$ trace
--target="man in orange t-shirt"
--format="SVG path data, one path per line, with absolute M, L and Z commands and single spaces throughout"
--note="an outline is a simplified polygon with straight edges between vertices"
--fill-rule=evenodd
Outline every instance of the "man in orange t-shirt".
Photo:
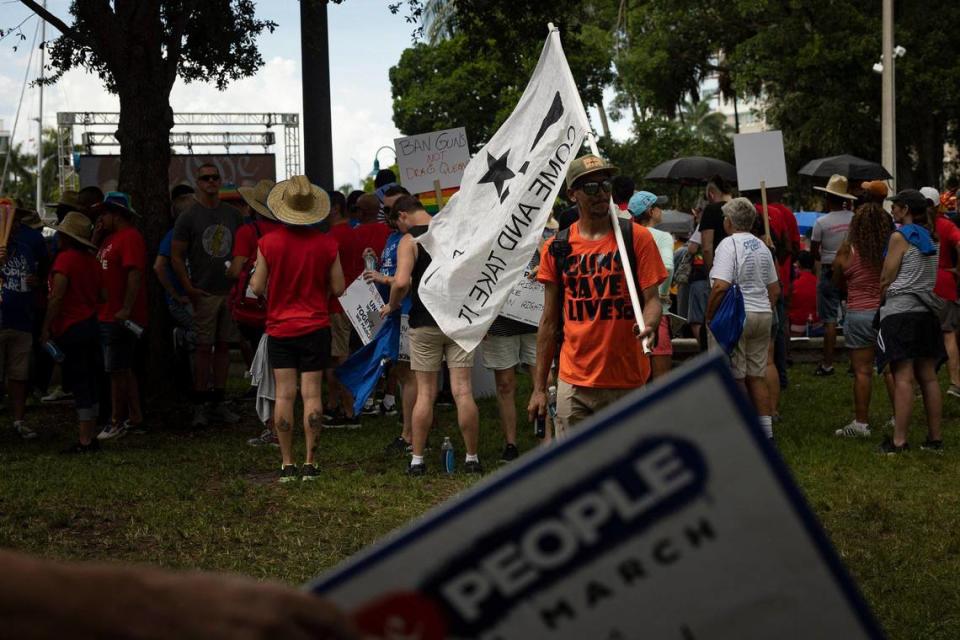
M 633 244 L 636 263 L 633 267 L 643 308 L 644 331 L 638 332 L 624 271 L 609 213 L 611 181 L 616 169 L 596 156 L 587 155 L 575 160 L 568 171 L 566 181 L 569 197 L 577 203 L 580 217 L 569 229 L 568 241 L 570 250 L 561 269 L 552 247 L 558 238 L 553 238 L 544 245 L 537 279 L 545 285 L 545 303 L 537 338 L 537 364 L 532 395 L 528 407 L 531 420 L 545 413 L 547 380 L 555 355 L 558 330 L 562 313 L 563 337 L 559 363 L 556 431 L 559 438 L 565 437 L 572 426 L 644 384 L 649 377 L 650 363 L 642 351 L 642 340 L 654 336 L 662 311 L 657 288 L 667 275 L 656 244 L 648 230 L 631 224 L 632 238 L 623 238 Z

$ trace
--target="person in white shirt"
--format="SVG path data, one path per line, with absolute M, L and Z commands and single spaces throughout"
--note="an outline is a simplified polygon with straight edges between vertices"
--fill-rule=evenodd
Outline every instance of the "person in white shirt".
M 671 305 L 670 293 L 674 271 L 674 238 L 670 233 L 655 228 L 662 220 L 663 215 L 662 208 L 670 200 L 665 196 L 659 196 L 647 191 L 640 191 L 633 194 L 628 203 L 628 210 L 634 221 L 648 229 L 654 239 L 668 276 L 660 286 L 659 291 L 661 306 L 665 309 L 669 309 Z M 671 368 L 673 351 L 672 347 L 669 317 L 665 312 L 661 317 L 657 333 L 657 339 L 651 353 L 651 381 L 669 372 Z
M 749 199 L 740 197 L 723 204 L 724 228 L 728 236 L 718 245 L 710 275 L 712 287 L 707 307 L 707 324 L 712 320 L 727 290 L 735 283 L 739 285 L 743 295 L 746 319 L 741 337 L 731 356 L 731 365 L 735 377 L 744 383 L 767 437 L 773 438 L 769 391 L 765 379 L 769 346 L 774 315 L 773 309 L 780 294 L 780 288 L 776 266 L 769 248 L 751 232 L 756 216 L 756 209 Z
M 813 375 L 828 376 L 834 373 L 833 362 L 842 293 L 833 283 L 833 261 L 838 251 L 846 238 L 853 214 L 856 197 L 849 193 L 847 178 L 841 175 L 833 175 L 825 187 L 813 187 L 824 194 L 826 207 L 829 213 L 817 219 L 812 230 L 811 241 L 811 251 L 815 260 L 815 268 L 818 275 L 817 300 L 818 314 L 825 327 L 822 360 Z

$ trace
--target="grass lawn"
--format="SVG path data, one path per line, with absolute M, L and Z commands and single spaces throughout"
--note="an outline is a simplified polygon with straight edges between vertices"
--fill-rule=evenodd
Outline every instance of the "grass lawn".
M 25 443 L 8 427 L 0 431 L 0 546 L 49 557 L 153 563 L 167 567 L 224 570 L 300 584 L 472 483 L 471 477 L 438 475 L 441 436 L 455 434 L 455 413 L 441 408 L 428 459 L 431 475 L 413 480 L 404 476 L 405 459 L 383 455 L 383 446 L 399 432 L 396 418 L 367 419 L 360 431 L 330 430 L 322 434 L 319 458 L 323 480 L 282 486 L 272 481 L 280 463 L 278 450 L 247 447 L 243 441 L 258 432 L 251 403 L 238 404 L 246 418 L 240 426 L 189 433 L 186 414 L 170 412 L 164 429 L 106 444 L 99 456 L 64 457 L 56 453 L 76 437 L 72 411 L 68 407 L 32 409 L 27 419 L 43 436 Z M 960 637 L 960 492 L 960 441 L 954 428 L 960 417 L 960 401 L 945 395 L 945 454 L 939 455 L 918 451 L 925 432 L 918 425 L 910 435 L 915 451 L 895 458 L 876 455 L 879 431 L 868 441 L 836 440 L 832 431 L 851 419 L 850 380 L 840 367 L 832 378 L 814 378 L 810 364 L 791 368 L 792 386 L 784 396 L 777 442 L 814 509 L 891 638 L 951 639 Z M 489 469 L 496 467 L 503 441 L 493 401 L 481 402 L 481 459 Z M 891 415 L 885 395 L 877 383 L 872 422 L 880 425 Z M 533 447 L 532 428 L 521 422 L 520 449 Z M 517 403 L 526 406 L 526 382 Z M 918 410 L 913 424 L 924 424 Z M 454 438 L 461 461 L 463 446 Z

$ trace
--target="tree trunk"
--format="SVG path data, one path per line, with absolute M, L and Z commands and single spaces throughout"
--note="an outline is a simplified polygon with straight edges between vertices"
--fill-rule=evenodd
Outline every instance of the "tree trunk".
M 130 75 L 138 76 L 117 84 L 123 88 L 120 94 L 120 119 L 116 136 L 121 146 L 119 189 L 130 194 L 133 206 L 141 216 L 136 222 L 145 237 L 148 256 L 145 282 L 148 292 L 150 325 L 148 333 L 148 355 L 143 392 L 145 402 L 155 406 L 173 399 L 174 387 L 169 358 L 171 327 L 162 288 L 151 270 L 159 243 L 171 226 L 169 191 L 169 166 L 170 158 L 169 135 L 173 125 L 172 109 L 169 105 L 169 92 L 148 73 L 133 68 Z

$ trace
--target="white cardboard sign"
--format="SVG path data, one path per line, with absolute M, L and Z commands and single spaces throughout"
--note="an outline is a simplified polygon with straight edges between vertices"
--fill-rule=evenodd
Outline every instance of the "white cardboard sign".
M 400 182 L 407 190 L 414 194 L 435 191 L 435 181 L 439 181 L 441 189 L 456 187 L 460 185 L 464 170 L 470 159 L 469 149 L 465 129 L 461 127 L 394 139 Z
M 345 313 L 364 344 L 368 344 L 372 340 L 383 321 L 379 313 L 384 304 L 379 292 L 373 282 L 365 282 L 361 275 L 350 285 L 338 299 Z
M 500 311 L 500 315 L 538 327 L 542 315 L 544 304 L 544 285 L 528 277 L 531 271 L 527 270 L 509 295 Z
M 318 579 L 309 587 L 349 614 L 365 638 L 571 639 L 660 638 L 726 640 L 836 638 L 879 638 L 883 635 L 772 445 L 767 441 L 719 352 L 698 359 L 649 389 L 631 395 L 578 426 L 571 438 L 532 452 Z
M 787 187 L 788 183 L 782 134 L 781 130 L 757 133 L 734 135 L 734 144 L 738 182 L 737 186 L 740 191 L 760 189 L 762 180 L 767 188 Z

